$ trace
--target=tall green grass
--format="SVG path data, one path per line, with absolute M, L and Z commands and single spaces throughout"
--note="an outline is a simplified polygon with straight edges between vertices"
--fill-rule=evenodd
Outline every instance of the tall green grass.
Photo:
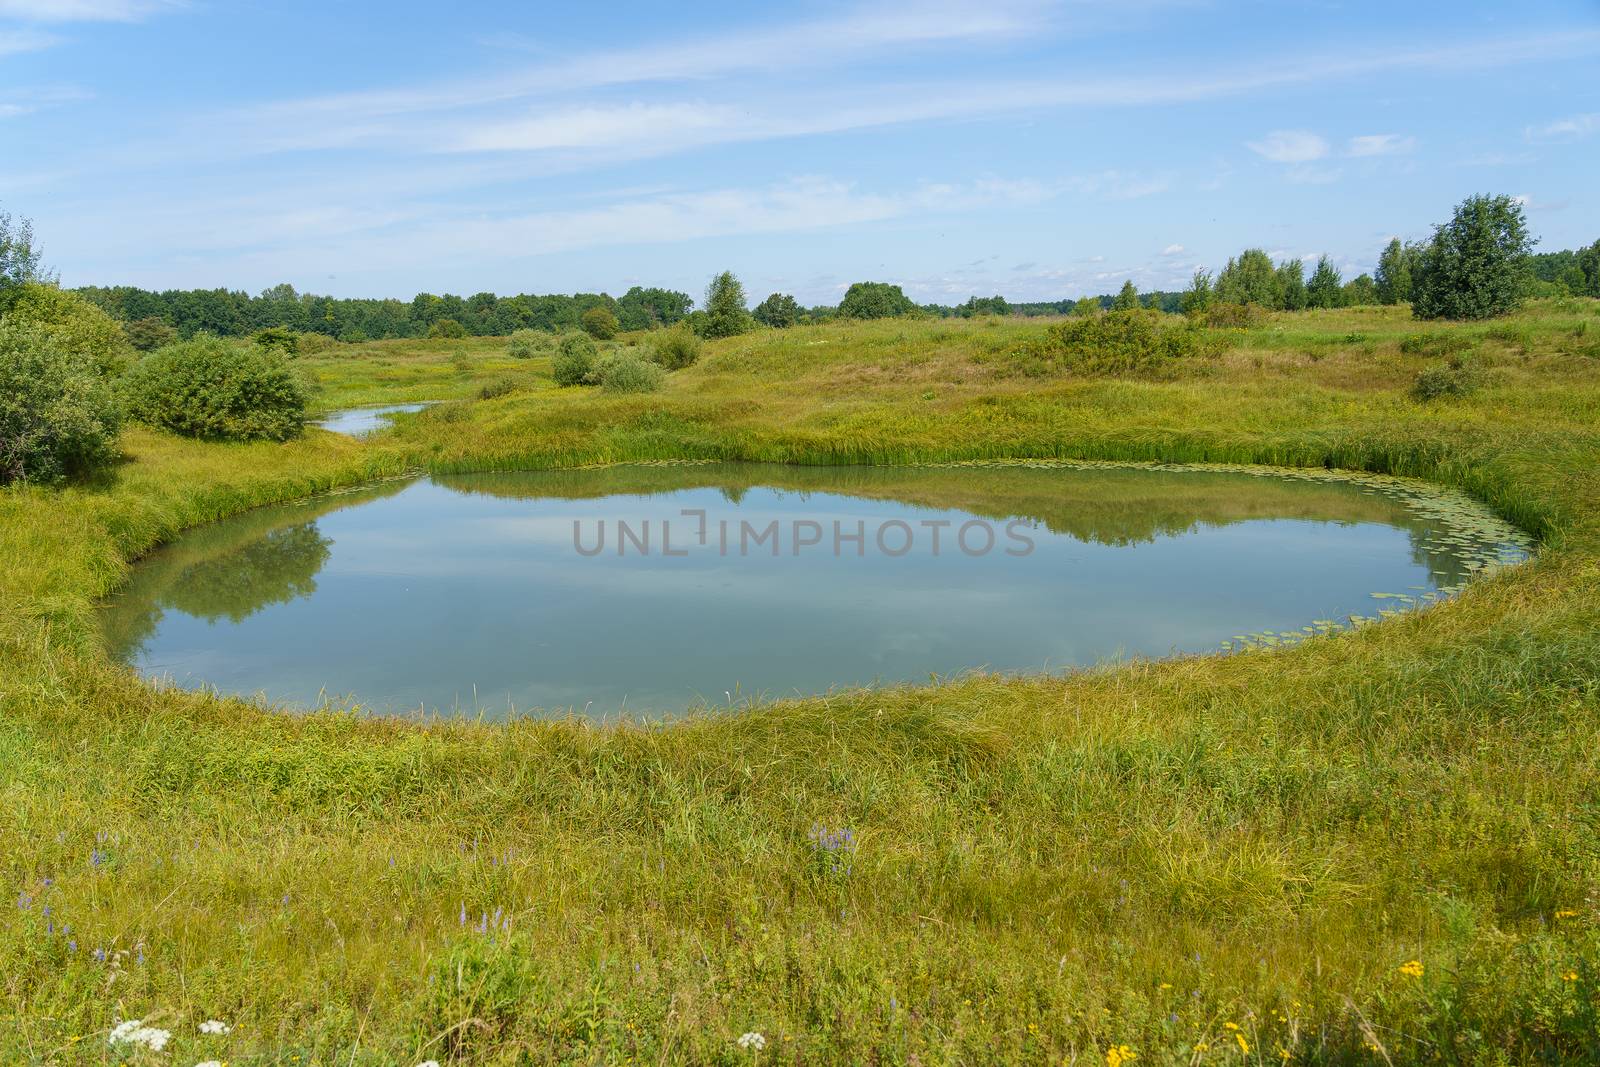
M 0 1047 L 16 1062 L 133 1062 L 104 1043 L 114 1022 L 136 1017 L 175 1033 L 160 1061 L 295 1064 L 626 1062 L 1100 1063 L 1123 1045 L 1145 1062 L 1597 1062 L 1600 1048 L 1600 716 L 1600 391 L 1589 359 L 1564 347 L 1594 303 L 1528 312 L 1529 351 L 1496 350 L 1480 391 L 1458 402 L 1420 406 L 1404 394 L 1427 357 L 1399 350 L 1416 325 L 1363 311 L 1273 316 L 1203 374 L 1162 382 L 1002 377 L 988 358 L 1037 333 L 1036 324 L 884 322 L 783 331 L 722 340 L 650 398 L 531 388 L 485 401 L 440 344 L 327 356 L 328 396 L 451 400 L 364 444 L 319 432 L 283 445 L 208 445 L 130 431 L 127 462 L 98 484 L 0 494 L 0 1027 Z M 737 709 L 706 708 L 676 724 L 406 722 L 277 713 L 239 700 L 148 688 L 105 659 L 91 614 L 134 557 L 185 529 L 234 512 L 424 467 L 441 473 L 685 458 L 887 463 L 1058 457 L 1326 466 L 1421 476 L 1465 489 L 1543 537 L 1540 557 L 1441 606 L 1284 651 L 1137 664 L 1049 679 L 972 678 Z M 196 1032 L 209 1017 L 233 1024 L 225 1037 Z M 747 1030 L 766 1036 L 758 1055 L 735 1043 Z M 492 372 L 544 374 L 530 359 Z M 850 829 L 848 863 L 827 845 Z

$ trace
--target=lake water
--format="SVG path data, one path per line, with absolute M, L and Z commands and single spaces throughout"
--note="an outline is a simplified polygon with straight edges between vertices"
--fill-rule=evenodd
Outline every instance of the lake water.
M 1277 644 L 1450 594 L 1475 573 L 1525 557 L 1526 540 L 1472 503 L 1405 482 L 1147 469 L 995 466 L 944 468 L 803 468 L 757 465 L 684 465 L 442 477 L 392 483 L 252 512 L 189 533 L 137 564 L 126 587 L 101 608 L 110 653 L 152 678 L 303 707 L 352 701 L 377 714 L 422 710 L 495 718 L 518 714 L 669 715 L 702 701 L 718 705 L 985 670 L 1048 672 L 1118 659 Z

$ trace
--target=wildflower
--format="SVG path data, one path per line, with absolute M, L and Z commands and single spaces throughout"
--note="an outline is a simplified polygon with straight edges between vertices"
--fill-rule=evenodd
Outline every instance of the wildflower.
M 1554 914 L 1554 918 L 1558 920 L 1563 920 L 1576 917 L 1578 914 L 1577 910 L 1567 909 L 1557 910 Z
M 1250 1051 L 1250 1047 L 1242 1032 L 1235 1031 L 1234 1036 L 1241 1050 L 1241 1054 L 1248 1055 Z
M 115 1025 L 108 1037 L 108 1045 L 141 1045 L 155 1052 L 163 1051 L 171 1036 L 170 1030 L 144 1026 L 142 1020 L 128 1020 Z
M 439 1067 L 438 1061 L 432 1060 L 427 1060 L 418 1064 L 417 1067 Z
M 219 1020 L 212 1019 L 200 1024 L 198 1028 L 199 1032 L 203 1034 L 215 1034 L 220 1035 L 229 1033 L 231 1030 L 231 1026 Z
M 746 1032 L 738 1038 L 737 1043 L 740 1048 L 748 1049 L 758 1052 L 765 1048 L 766 1040 L 764 1035 L 758 1032 Z
M 222 1061 L 212 1060 L 202 1061 L 196 1064 L 195 1067 L 225 1067 Z
M 1110 1046 L 1106 1052 L 1106 1059 L 1107 1067 L 1119 1067 L 1138 1058 L 1137 1053 L 1129 1046 L 1125 1044 Z
M 1411 960 L 1402 965 L 1398 968 L 1399 972 L 1403 975 L 1414 978 L 1421 978 L 1424 973 L 1424 966 L 1419 960 Z
M 1574 971 L 1569 970 L 1569 971 L 1562 975 L 1563 981 L 1570 983 L 1578 981 L 1578 974 Z

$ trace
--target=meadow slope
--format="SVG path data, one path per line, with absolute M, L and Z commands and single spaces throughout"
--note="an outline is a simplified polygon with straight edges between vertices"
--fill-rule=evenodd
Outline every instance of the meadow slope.
M 801 327 L 722 340 L 654 396 L 553 388 L 543 360 L 509 360 L 502 342 L 383 342 L 302 357 L 323 383 L 318 405 L 446 400 L 367 443 L 316 431 L 288 444 L 202 444 L 131 428 L 122 465 L 90 485 L 0 492 L 0 1048 L 7 1062 L 128 1062 L 105 1044 L 115 1022 L 138 1017 L 175 1035 L 153 1062 L 261 1064 L 640 1062 L 1064 1063 L 1413 1062 L 1600 1063 L 1600 302 L 1564 300 L 1488 325 L 1430 326 L 1392 308 L 1286 314 L 1231 337 L 1231 351 L 1158 381 L 1026 375 L 1010 354 L 1043 327 L 1010 319 Z M 238 700 L 150 688 L 106 659 L 92 611 L 134 558 L 183 529 L 248 508 L 414 471 L 465 472 L 681 459 L 878 464 L 1033 458 L 1253 463 L 1414 475 L 1466 490 L 1542 539 L 1538 557 L 1432 609 L 1291 648 L 1019 680 L 984 677 L 699 714 L 669 726 L 524 721 L 505 726 L 278 713 Z M 1465 399 L 1420 404 L 1406 392 L 1428 356 L 1415 334 L 1461 336 L 1483 361 L 1483 387 Z M 847 866 L 818 851 L 812 829 L 850 829 L 856 847 Z M 747 1030 L 766 1035 L 759 1054 L 735 1044 Z M 226 1036 L 196 1033 L 207 1018 L 233 1024 Z M 473 399 L 502 378 L 511 391 Z

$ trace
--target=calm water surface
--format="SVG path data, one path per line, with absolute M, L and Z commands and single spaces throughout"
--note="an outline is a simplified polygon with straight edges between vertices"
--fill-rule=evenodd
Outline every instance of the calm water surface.
M 111 652 L 150 677 L 301 706 L 354 700 L 373 712 L 435 711 L 492 717 L 580 710 L 595 716 L 672 714 L 701 699 L 717 704 L 981 670 L 1049 671 L 1125 657 L 1236 648 L 1241 636 L 1274 643 L 1450 592 L 1477 571 L 1524 556 L 1517 533 L 1464 501 L 1417 496 L 1410 489 L 1270 476 L 1129 469 L 951 468 L 810 468 L 716 465 L 442 477 L 385 485 L 248 514 L 192 532 L 138 564 L 126 588 L 102 607 Z
M 393 415 L 413 413 L 430 406 L 427 402 L 406 404 L 355 408 L 337 412 L 314 424 L 319 428 L 351 436 L 364 436 L 386 427 Z

